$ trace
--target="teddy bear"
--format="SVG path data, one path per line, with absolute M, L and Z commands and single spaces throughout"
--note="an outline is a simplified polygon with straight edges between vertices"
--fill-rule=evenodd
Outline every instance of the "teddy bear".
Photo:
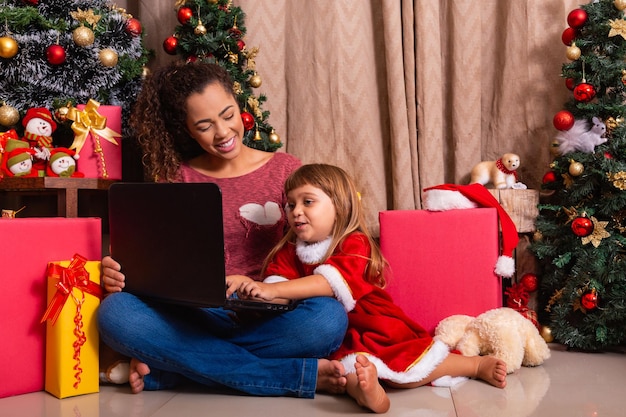
M 538 366 L 550 357 L 549 347 L 533 323 L 515 310 L 508 307 L 501 307 L 490 310 L 475 317 L 464 315 L 453 315 L 442 320 L 435 329 L 435 339 L 442 341 L 452 349 L 457 349 L 463 356 L 472 356 L 489 354 L 506 362 L 508 374 L 516 371 L 522 366 Z
M 477 164 L 472 168 L 470 176 L 470 184 L 477 183 L 484 185 L 489 183 L 493 184 L 495 188 L 499 189 L 512 188 L 524 188 L 522 183 L 518 183 L 518 176 L 516 171 L 520 165 L 520 158 L 517 154 L 511 153 L 505 153 L 501 158 L 495 161 L 483 161 Z

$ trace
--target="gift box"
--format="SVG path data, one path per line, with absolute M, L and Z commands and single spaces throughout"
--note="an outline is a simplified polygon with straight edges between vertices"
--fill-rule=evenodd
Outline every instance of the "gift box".
M 478 315 L 490 309 L 502 306 L 501 279 L 493 272 L 499 253 L 499 239 L 497 211 L 493 207 L 435 212 L 424 210 L 406 210 L 384 211 L 379 213 L 381 249 L 390 266 L 390 274 L 386 288 L 396 303 L 411 317 L 433 335 L 436 326 L 442 319 L 455 314 Z
M 49 261 L 59 259 L 69 259 L 77 252 L 91 259 L 100 259 L 102 255 L 101 242 L 101 218 L 1 218 L 0 223 L 0 236 L 2 236 L 0 252 L 0 274 L 2 281 L 2 291 L 0 291 L 0 340 L 5 341 L 0 346 L 0 398 L 8 396 L 44 390 L 45 325 L 40 323 L 47 306 L 47 296 L 46 270 Z
M 102 291 L 100 285 L 100 261 L 89 261 L 77 253 L 71 260 L 48 263 L 48 307 L 41 320 L 47 322 L 46 339 L 45 372 L 45 390 L 58 398 L 62 398 L 91 393 L 99 392 L 99 339 L 96 318 L 96 311 L 102 297 Z
M 120 106 L 101 105 L 94 100 L 90 100 L 86 105 L 79 105 L 69 110 L 67 118 L 73 121 L 72 128 L 75 134 L 74 141 L 70 148 L 75 149 L 78 156 L 76 163 L 77 171 L 83 174 L 87 178 L 99 178 L 117 180 L 122 179 L 121 122 L 122 111 Z

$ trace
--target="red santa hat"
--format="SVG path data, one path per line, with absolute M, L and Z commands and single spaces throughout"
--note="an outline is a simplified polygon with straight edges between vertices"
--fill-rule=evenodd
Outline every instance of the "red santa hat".
M 56 122 L 53 120 L 51 112 L 45 108 L 29 108 L 26 113 L 22 120 L 22 125 L 25 127 L 31 119 L 38 118 L 42 119 L 51 124 L 52 131 L 54 132 L 57 127 Z
M 519 239 L 516 227 L 509 215 L 499 203 L 487 188 L 480 184 L 475 183 L 467 185 L 444 184 L 424 189 L 424 208 L 431 211 L 442 211 L 452 209 L 458 209 L 482 207 L 491 207 L 496 208 L 498 215 L 502 232 L 501 241 L 501 253 L 495 266 L 495 274 L 505 277 L 511 277 L 515 271 L 515 265 L 512 255 L 518 243 Z

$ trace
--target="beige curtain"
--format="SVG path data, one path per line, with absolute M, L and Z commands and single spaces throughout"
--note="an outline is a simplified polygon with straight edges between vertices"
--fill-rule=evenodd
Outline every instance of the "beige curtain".
M 421 189 L 446 182 L 467 183 L 471 167 L 482 160 L 495 160 L 508 151 L 521 156 L 520 178 L 530 188 L 538 188 L 550 161 L 549 145 L 556 133 L 552 125 L 553 115 L 561 109 L 569 94 L 560 76 L 561 64 L 566 61 L 561 33 L 567 27 L 566 15 L 580 4 L 575 0 L 440 0 L 233 0 L 246 13 L 247 45 L 261 47 L 256 66 L 264 82 L 258 90 L 269 98 L 264 108 L 271 112 L 270 121 L 282 138 L 285 150 L 308 162 L 326 162 L 342 166 L 355 177 L 361 190 L 371 228 L 377 233 L 377 215 L 380 210 L 421 208 Z M 160 45 L 178 23 L 173 0 L 140 0 L 138 14 L 146 29 L 148 44 L 157 54 L 154 66 L 170 59 Z

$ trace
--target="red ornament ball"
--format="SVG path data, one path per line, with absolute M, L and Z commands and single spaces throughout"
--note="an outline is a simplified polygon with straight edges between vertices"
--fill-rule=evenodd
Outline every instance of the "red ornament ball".
M 533 292 L 537 290 L 538 286 L 538 279 L 536 275 L 532 273 L 526 273 L 521 277 L 520 282 L 524 289 L 529 292 Z
M 557 130 L 566 131 L 572 128 L 574 124 L 575 120 L 574 115 L 570 112 L 566 110 L 563 110 L 556 113 L 553 119 L 553 125 Z
M 595 97 L 596 93 L 595 89 L 592 84 L 586 83 L 581 83 L 574 88 L 573 93 L 575 99 L 580 102 L 585 102 L 585 103 L 590 101 Z
M 134 36 L 138 36 L 141 35 L 142 31 L 142 25 L 140 21 L 135 18 L 131 18 L 127 20 L 125 28 L 126 32 Z
M 565 84 L 568 89 L 572 91 L 573 91 L 576 85 L 575 86 L 575 82 L 574 78 L 568 78 L 565 80 Z
M 38 0 L 24 0 L 22 1 L 26 4 L 33 5 L 33 6 L 38 5 Z
M 579 237 L 584 237 L 588 236 L 593 233 L 594 227 L 592 220 L 586 217 L 578 217 L 572 221 L 571 228 L 574 234 Z
M 46 51 L 46 57 L 48 62 L 52 65 L 59 65 L 63 64 L 66 60 L 66 52 L 64 48 L 59 45 L 55 44 L 48 47 Z
M 576 29 L 569 27 L 564 30 L 562 34 L 562 39 L 563 43 L 567 46 L 570 46 L 574 40 L 576 36 Z
M 556 174 L 554 171 L 550 171 L 545 174 L 544 175 L 542 179 L 542 183 L 545 184 L 553 182 L 555 182 L 557 178 Z
M 169 36 L 171 37 L 166 38 L 164 42 L 163 43 L 163 48 L 165 52 L 171 55 L 176 55 L 176 52 L 178 44 L 178 40 L 179 39 L 174 36 Z
M 254 117 L 248 112 L 243 112 L 242 111 L 241 116 L 243 122 L 244 128 L 246 131 L 250 130 L 254 127 L 255 123 Z
M 193 15 L 193 11 L 191 8 L 187 7 L 182 7 L 178 10 L 177 15 L 178 21 L 183 25 L 187 24 Z
M 588 18 L 588 15 L 586 11 L 582 9 L 573 9 L 568 15 L 567 19 L 568 25 L 572 28 L 577 29 L 582 27 L 586 22 Z
M 598 299 L 597 294 L 595 289 L 594 289 L 589 292 L 585 293 L 581 298 L 581 305 L 587 310 L 592 310 L 598 307 Z
M 237 41 L 237 45 L 240 52 L 241 51 L 244 49 L 246 45 L 244 41 L 240 39 Z

